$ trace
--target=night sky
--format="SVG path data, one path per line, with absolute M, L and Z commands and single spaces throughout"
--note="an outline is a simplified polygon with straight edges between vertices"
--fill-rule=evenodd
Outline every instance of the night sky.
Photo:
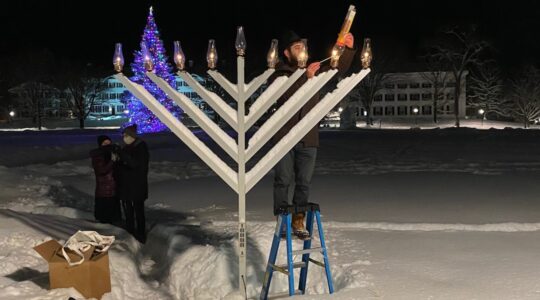
M 358 43 L 363 37 L 372 37 L 375 53 L 388 53 L 406 60 L 414 60 L 421 50 L 422 45 L 443 27 L 454 24 L 478 24 L 481 32 L 499 51 L 497 55 L 501 64 L 506 66 L 540 62 L 540 1 L 526 0 L 502 1 L 473 0 L 435 1 L 401 1 L 379 0 L 355 1 L 323 1 L 319 4 L 311 1 L 86 1 L 12 1 L 3 3 L 0 11 L 2 23 L 1 32 L 0 54 L 7 58 L 19 52 L 34 51 L 46 48 L 59 57 L 94 63 L 106 66 L 111 64 L 114 42 L 123 42 L 127 63 L 132 60 L 132 51 L 138 48 L 150 4 L 154 6 L 154 15 L 170 57 L 173 40 L 180 40 L 188 59 L 194 60 L 196 65 L 204 65 L 208 38 L 216 39 L 220 59 L 231 60 L 234 56 L 235 27 L 242 24 L 245 28 L 248 46 L 248 64 L 264 66 L 266 52 L 273 37 L 278 38 L 284 30 L 289 28 L 308 38 L 312 57 L 324 58 L 335 40 L 349 4 L 357 6 L 357 16 L 351 32 L 356 35 Z

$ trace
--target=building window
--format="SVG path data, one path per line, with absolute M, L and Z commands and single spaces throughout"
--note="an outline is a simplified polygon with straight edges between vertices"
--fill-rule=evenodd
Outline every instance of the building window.
M 424 105 L 423 107 L 422 105 L 422 114 L 425 115 L 431 115 L 432 113 L 432 106 L 428 105 Z
M 96 113 L 101 113 L 102 111 L 102 107 L 99 105 L 96 105 L 92 106 L 91 112 Z
M 454 100 L 455 98 L 454 99 L 454 94 L 453 93 L 449 93 L 446 95 L 446 99 L 449 100 Z
M 422 83 L 422 88 L 432 88 L 432 84 L 430 83 Z
M 397 84 L 398 89 L 406 89 L 407 88 L 407 84 L 403 83 L 401 84 Z
M 410 100 L 413 101 L 419 101 L 420 99 L 420 94 L 410 94 Z
M 385 83 L 385 88 L 388 89 L 394 89 L 395 87 L 395 85 L 391 83 L 387 83 L 386 85 Z
M 407 101 L 407 94 L 398 94 L 398 101 Z
M 433 96 L 432 93 L 423 93 L 422 96 L 422 100 L 433 100 Z
M 384 99 L 386 101 L 395 101 L 395 94 L 385 94 Z
M 420 87 L 420 84 L 418 83 L 410 83 L 409 87 L 412 89 L 416 89 Z
M 376 116 L 382 116 L 383 114 L 383 108 L 380 106 L 375 106 L 373 109 L 373 115 Z
M 407 115 L 407 106 L 398 106 L 398 115 Z
M 374 100 L 375 101 L 380 102 L 378 101 L 382 101 L 383 98 L 381 94 L 377 94 L 379 95 L 375 95 Z
M 385 115 L 388 116 L 393 116 L 395 113 L 395 108 L 392 106 L 389 106 L 385 107 Z

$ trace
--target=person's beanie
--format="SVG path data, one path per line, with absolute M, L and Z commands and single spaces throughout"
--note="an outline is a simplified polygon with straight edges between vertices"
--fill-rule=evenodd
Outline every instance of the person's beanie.
M 99 135 L 97 138 L 98 147 L 99 146 L 101 146 L 103 142 L 107 140 L 112 141 L 107 135 Z
M 132 125 L 125 127 L 123 133 L 134 138 L 137 138 L 137 126 L 136 124 L 132 124 Z

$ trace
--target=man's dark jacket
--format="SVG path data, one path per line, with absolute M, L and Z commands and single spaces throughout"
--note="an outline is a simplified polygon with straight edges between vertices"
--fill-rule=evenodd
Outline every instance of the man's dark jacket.
M 284 136 L 320 101 L 321 94 L 317 93 L 303 106 L 301 110 L 297 113 L 276 133 L 272 139 L 275 144 Z M 338 78 L 344 74 L 351 66 L 356 50 L 348 48 L 346 48 L 339 61 L 338 68 L 338 72 L 334 78 Z M 279 62 L 275 71 L 269 79 L 269 84 L 273 82 L 276 78 L 284 75 L 289 76 L 293 74 L 297 69 L 297 65 L 292 65 L 286 62 Z M 277 109 L 281 106 L 308 80 L 305 72 L 277 101 Z M 313 129 L 309 131 L 305 137 L 301 141 L 305 147 L 319 147 L 319 125 L 317 124 Z M 329 70 L 330 68 L 328 64 L 320 68 L 316 75 Z

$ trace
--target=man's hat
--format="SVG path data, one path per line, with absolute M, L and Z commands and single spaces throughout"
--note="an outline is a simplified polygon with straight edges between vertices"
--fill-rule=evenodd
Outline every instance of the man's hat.
M 302 38 L 295 32 L 291 30 L 287 31 L 282 35 L 282 36 L 280 40 L 280 46 L 282 50 L 289 48 L 291 45 L 302 40 Z

